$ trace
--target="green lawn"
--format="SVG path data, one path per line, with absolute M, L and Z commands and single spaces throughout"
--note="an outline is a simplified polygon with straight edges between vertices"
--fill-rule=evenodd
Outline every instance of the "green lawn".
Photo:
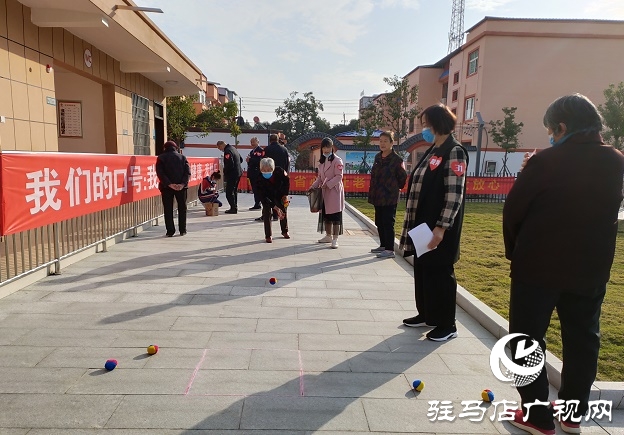
M 456 267 L 456 274 L 459 284 L 504 317 L 508 319 L 509 297 L 509 262 L 505 259 L 502 232 L 502 204 L 492 203 L 467 203 L 461 246 L 461 258 Z M 603 381 L 624 381 L 624 324 L 621 313 L 624 312 L 624 225 L 621 225 L 618 234 L 615 259 L 602 312 L 601 334 L 602 338 L 597 379 Z M 555 312 L 547 336 L 548 349 L 561 359 L 561 344 L 559 323 Z M 374 220 L 374 208 L 363 198 L 349 198 L 349 202 L 370 218 Z M 403 201 L 398 207 L 396 228 L 398 237 L 402 228 L 405 205 Z

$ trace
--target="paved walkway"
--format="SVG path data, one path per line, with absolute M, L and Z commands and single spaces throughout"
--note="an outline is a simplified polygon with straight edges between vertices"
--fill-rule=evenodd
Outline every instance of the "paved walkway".
M 307 212 L 306 197 L 295 197 L 289 210 L 292 240 L 281 239 L 277 223 L 274 244 L 265 244 L 262 225 L 252 220 L 260 213 L 246 211 L 252 198 L 242 194 L 240 214 L 206 217 L 200 206 L 190 210 L 188 236 L 165 238 L 162 225 L 64 269 L 62 276 L 52 276 L 0 300 L 0 434 L 194 434 L 202 432 L 235 434 L 380 433 L 491 434 L 522 433 L 507 423 L 489 421 L 496 412 L 489 406 L 481 423 L 458 417 L 462 400 L 479 400 L 482 389 L 490 388 L 499 400 L 519 400 L 514 389 L 496 380 L 489 370 L 489 354 L 495 338 L 458 308 L 459 338 L 441 344 L 425 340 L 424 330 L 401 327 L 401 319 L 414 314 L 412 269 L 403 259 L 379 260 L 367 252 L 378 244 L 362 223 L 345 215 L 345 233 L 336 251 L 317 243 L 316 216 Z M 614 422 L 589 422 L 583 433 L 624 434 L 624 413 L 614 411 Z M 452 400 L 454 422 L 428 420 L 429 400 Z M 409 386 L 417 377 L 427 384 L 418 395 Z M 102 368 L 108 358 L 118 359 L 118 367 L 110 373 Z M 145 348 L 152 343 L 161 346 L 157 355 L 148 356 Z M 274 286 L 269 283 L 271 276 L 279 280 Z

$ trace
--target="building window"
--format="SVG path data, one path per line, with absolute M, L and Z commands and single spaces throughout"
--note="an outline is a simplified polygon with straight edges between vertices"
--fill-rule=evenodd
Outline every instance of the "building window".
M 452 108 L 451 110 L 454 115 L 458 114 L 457 113 L 457 108 Z
M 199 91 L 198 102 L 201 103 L 202 105 L 206 105 L 206 92 L 205 92 L 202 90 Z
M 150 155 L 150 142 L 149 111 L 149 100 L 134 93 L 132 95 L 132 117 L 133 135 L 134 155 Z
M 414 130 L 414 126 L 415 122 L 414 118 L 411 118 L 409 121 L 409 131 L 411 134 Z
M 465 113 L 464 120 L 469 120 L 473 119 L 474 115 L 474 103 L 475 97 L 471 97 L 466 99 L 465 104 Z
M 404 132 L 407 130 L 407 121 L 408 120 L 404 119 L 403 118 L 402 123 L 401 131 Z
M 478 65 L 479 50 L 478 49 L 468 54 L 470 55 L 469 56 L 468 67 L 468 74 L 469 76 L 477 73 Z
M 486 161 L 485 164 L 485 174 L 488 175 L 494 175 L 496 172 L 496 161 Z
M 453 102 L 457 101 L 458 97 L 458 90 L 454 90 L 452 93 L 452 102 Z
M 459 83 L 460 74 L 461 73 L 457 72 L 455 73 L 454 74 L 453 83 L 454 85 Z

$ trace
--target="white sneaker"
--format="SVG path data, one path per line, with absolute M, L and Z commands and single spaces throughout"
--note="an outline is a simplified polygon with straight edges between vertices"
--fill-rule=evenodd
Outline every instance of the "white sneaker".
M 322 238 L 318 240 L 318 243 L 328 243 L 332 242 L 332 236 L 327 234 Z
M 338 240 L 337 239 L 333 239 L 331 243 L 331 248 L 333 249 L 337 249 L 339 247 L 338 242 Z

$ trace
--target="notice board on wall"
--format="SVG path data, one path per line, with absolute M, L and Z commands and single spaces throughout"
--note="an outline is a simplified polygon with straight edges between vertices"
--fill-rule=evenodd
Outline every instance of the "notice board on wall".
M 78 138 L 83 138 L 82 113 L 82 103 L 78 101 L 57 101 L 59 137 Z

